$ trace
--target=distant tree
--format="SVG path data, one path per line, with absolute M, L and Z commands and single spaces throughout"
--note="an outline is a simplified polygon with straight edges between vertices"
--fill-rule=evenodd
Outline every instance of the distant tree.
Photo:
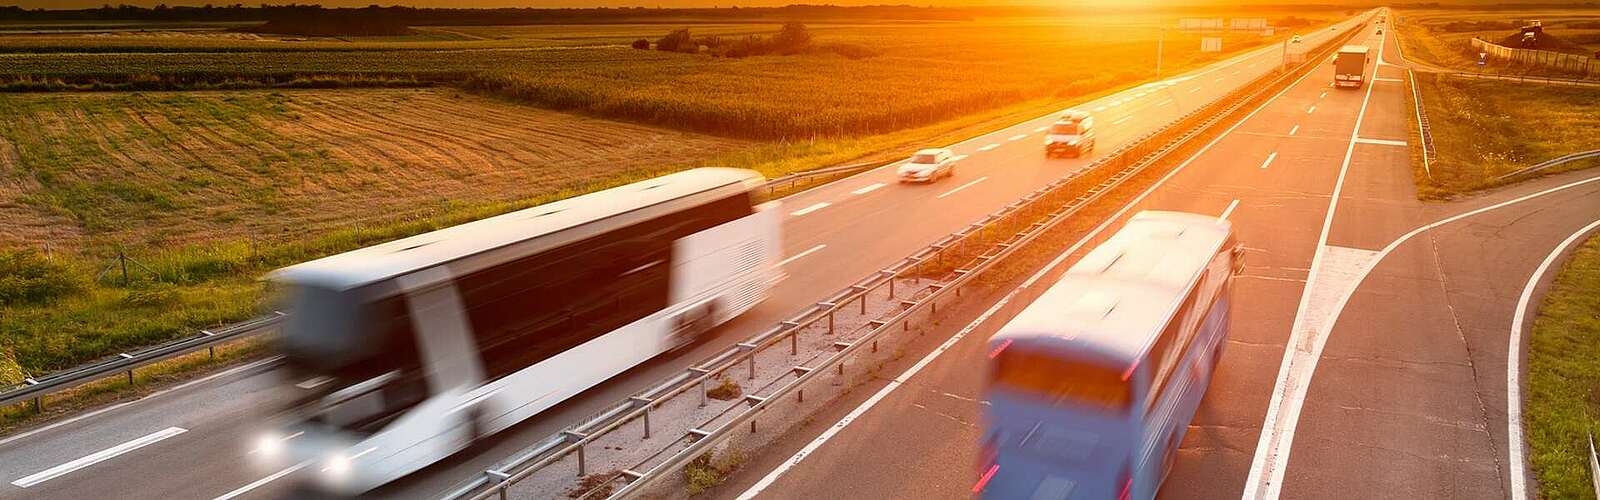
M 632 48 L 637 49 L 643 50 L 647 50 L 651 47 L 651 43 L 648 39 L 640 38 L 631 43 Z
M 798 22 L 788 22 L 783 25 L 779 32 L 773 37 L 772 42 L 775 49 L 784 54 L 792 54 L 800 52 L 809 46 L 812 38 L 806 26 Z

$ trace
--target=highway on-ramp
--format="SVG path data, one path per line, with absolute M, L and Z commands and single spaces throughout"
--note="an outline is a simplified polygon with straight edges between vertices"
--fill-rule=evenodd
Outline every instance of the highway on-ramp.
M 720 329 L 714 338 L 685 351 L 649 362 L 437 465 L 377 493 L 386 497 L 431 497 L 574 422 L 643 389 L 697 361 L 763 329 L 835 291 L 1055 179 L 1084 167 L 1091 159 L 1044 159 L 1042 149 L 1043 131 L 1058 115 L 1053 113 L 952 145 L 956 154 L 964 156 L 953 179 L 930 185 L 898 185 L 891 165 L 784 198 L 786 269 L 790 276 L 762 306 Z M 253 449 L 264 418 L 277 406 L 279 380 L 274 372 L 247 367 L 181 386 L 147 398 L 65 420 L 0 440 L 1 498 L 86 498 L 114 494 L 120 498 L 265 498 L 287 494 L 283 478 L 298 471 L 256 468 Z M 1141 85 L 1077 106 L 1098 115 L 1098 151 L 1110 151 L 1280 67 L 1283 48 L 1273 46 L 1257 49 L 1192 72 Z M 1331 31 L 1306 37 L 1306 47 L 1339 33 Z

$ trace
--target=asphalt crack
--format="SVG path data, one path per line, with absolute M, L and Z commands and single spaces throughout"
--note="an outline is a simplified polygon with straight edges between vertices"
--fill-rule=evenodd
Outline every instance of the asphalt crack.
M 1482 395 L 1482 387 L 1480 373 L 1474 361 L 1474 350 L 1463 329 L 1446 282 L 1447 278 L 1443 269 L 1436 235 L 1429 233 L 1428 238 L 1436 274 L 1440 277 L 1438 281 L 1458 337 L 1467 355 L 1466 360 L 1474 382 L 1472 392 L 1478 406 L 1480 422 L 1483 428 L 1482 433 L 1490 449 L 1494 468 L 1503 497 L 1509 496 L 1506 486 L 1508 480 L 1506 466 L 1501 460 L 1501 453 L 1488 429 L 1489 425 L 1489 411 Z

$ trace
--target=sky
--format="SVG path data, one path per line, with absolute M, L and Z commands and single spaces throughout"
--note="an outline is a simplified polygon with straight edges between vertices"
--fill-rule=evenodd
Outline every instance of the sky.
M 386 0 L 266 0 L 272 4 L 297 3 L 316 3 L 332 7 L 362 7 L 373 4 L 390 5 L 396 4 L 420 7 L 536 7 L 553 8 L 576 7 L 679 7 L 778 6 L 801 3 L 848 5 L 907 4 L 920 6 L 1019 5 L 1132 5 L 1143 6 L 1217 4 L 1239 5 L 1249 4 L 1338 3 L 1342 0 L 1054 0 L 773 0 Z M 209 3 L 217 5 L 240 3 L 249 6 L 259 5 L 263 0 L 0 0 L 0 5 L 16 5 L 26 8 L 42 8 L 63 9 L 96 7 L 106 4 L 123 4 L 149 6 L 164 3 L 170 5 L 203 5 Z

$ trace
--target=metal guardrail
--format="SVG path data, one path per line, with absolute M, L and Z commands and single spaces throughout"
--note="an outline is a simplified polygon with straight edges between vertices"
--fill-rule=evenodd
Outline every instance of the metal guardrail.
M 1431 180 L 1431 165 L 1435 159 L 1435 151 L 1431 129 L 1431 125 L 1417 87 L 1415 71 L 1407 70 L 1410 83 L 1422 150 L 1422 158 L 1426 176 Z
M 1582 79 L 1589 79 L 1593 76 L 1600 75 L 1600 61 L 1585 55 L 1571 54 L 1545 50 L 1505 47 L 1473 36 L 1470 42 L 1472 49 L 1478 51 L 1486 59 L 1490 57 L 1516 64 L 1540 67 L 1580 75 Z
M 1498 181 L 1518 176 L 1532 174 L 1558 165 L 1591 158 L 1600 158 L 1600 150 L 1592 150 L 1583 152 L 1574 153 L 1546 161 L 1521 169 L 1496 177 L 1495 180 Z
M 642 418 L 646 438 L 650 436 L 649 411 L 666 400 L 699 386 L 703 398 L 707 382 L 746 363 L 753 375 L 757 353 L 788 343 L 793 354 L 800 331 L 825 320 L 832 334 L 834 314 L 858 300 L 864 310 L 868 294 L 886 285 L 893 300 L 895 278 L 919 272 L 925 263 L 935 262 L 949 249 L 964 247 L 970 240 L 986 241 L 991 228 L 1023 218 L 1037 218 L 1049 202 L 1061 202 L 1061 206 L 1044 214 L 1044 220 L 1025 225 L 1021 230 L 977 255 L 966 267 L 957 267 L 948 277 L 927 286 L 931 292 L 917 299 L 900 299 L 901 309 L 888 319 L 867 321 L 867 335 L 848 342 L 835 343 L 836 352 L 815 366 L 794 366 L 792 371 L 796 378 L 764 396 L 744 396 L 748 407 L 715 429 L 692 429 L 673 443 L 690 442 L 662 462 L 644 471 L 624 470 L 589 491 L 590 495 L 613 486 L 612 481 L 627 480 L 610 498 L 632 498 L 730 437 L 730 433 L 747 425 L 754 431 L 754 419 L 770 406 L 791 396 L 802 399 L 805 385 L 831 369 L 843 372 L 845 358 L 869 346 L 876 352 L 879 337 L 907 326 L 913 314 L 923 310 L 936 311 L 938 300 L 950 294 L 958 295 L 963 286 L 1086 205 L 1256 99 L 1286 83 L 1291 77 L 1317 64 L 1307 62 L 1289 72 L 1268 75 L 1251 84 L 1156 131 L 1144 135 L 1092 164 L 1086 170 L 1060 178 L 1048 185 L 835 294 L 786 321 L 733 346 L 647 390 L 545 440 L 447 493 L 443 498 L 483 500 L 493 497 L 506 498 L 509 487 L 567 456 L 577 454 L 579 477 L 585 474 L 584 446 L 627 423 Z M 1318 52 L 1328 53 L 1351 34 L 1325 42 Z M 1067 188 L 1093 186 L 1076 196 Z
M 280 323 L 286 314 L 277 310 L 268 315 L 227 326 L 216 330 L 203 330 L 196 335 L 130 353 L 121 353 L 109 359 L 53 373 L 43 377 L 25 379 L 24 383 L 0 394 L 0 407 L 6 406 L 32 399 L 35 410 L 42 411 L 44 396 L 124 372 L 132 384 L 134 369 L 167 360 L 202 349 L 209 349 L 214 357 L 216 345 L 270 331 Z
M 0 392 L 0 408 L 32 399 L 35 411 L 43 411 L 45 396 L 125 372 L 131 384 L 135 369 L 170 359 L 203 349 L 214 351 L 217 346 L 272 330 L 287 313 L 275 311 L 268 315 L 212 330 L 202 330 L 195 335 L 130 353 L 120 353 L 111 358 L 55 372 L 36 378 L 29 378 Z M 768 196 L 780 191 L 789 191 L 798 186 L 808 185 L 878 167 L 886 162 L 862 162 L 792 173 L 769 180 L 763 186 Z

